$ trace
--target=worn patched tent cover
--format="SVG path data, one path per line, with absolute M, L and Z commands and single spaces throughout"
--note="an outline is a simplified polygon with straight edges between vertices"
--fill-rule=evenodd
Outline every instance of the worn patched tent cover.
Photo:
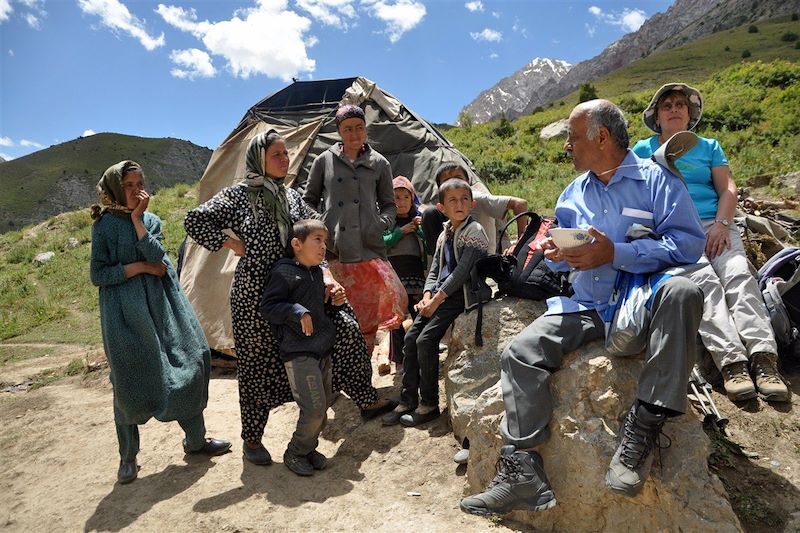
M 286 139 L 291 164 L 286 182 L 302 192 L 312 163 L 317 156 L 339 140 L 334 119 L 336 109 L 344 102 L 363 106 L 366 115 L 368 140 L 371 146 L 389 160 L 394 176 L 403 175 L 410 178 L 423 202 L 435 203 L 436 188 L 433 173 L 442 162 L 455 161 L 466 167 L 474 188 L 488 190 L 472 168 L 472 163 L 452 145 L 436 128 L 407 108 L 397 99 L 363 77 L 332 80 L 296 82 L 258 103 L 248 110 L 240 123 L 213 153 L 199 186 L 199 203 L 204 202 L 226 187 L 238 183 L 244 176 L 245 151 L 251 138 L 261 132 L 274 128 Z M 233 344 L 229 299 L 231 285 L 238 258 L 225 249 L 212 253 L 188 239 L 181 274 L 181 283 L 197 314 L 212 348 L 231 353 Z

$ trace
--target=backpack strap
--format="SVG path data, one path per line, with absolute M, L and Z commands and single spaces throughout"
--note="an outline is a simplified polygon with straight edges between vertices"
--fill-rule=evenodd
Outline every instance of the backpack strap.
M 527 211 L 516 215 L 506 222 L 501 229 L 500 235 L 497 241 L 496 251 L 497 255 L 502 255 L 502 240 L 506 233 L 509 226 L 523 216 L 529 217 L 529 221 L 522 236 L 518 236 L 517 243 L 515 246 L 513 255 L 516 256 L 521 246 L 528 241 L 530 237 L 535 236 L 541 224 L 541 216 L 532 211 Z

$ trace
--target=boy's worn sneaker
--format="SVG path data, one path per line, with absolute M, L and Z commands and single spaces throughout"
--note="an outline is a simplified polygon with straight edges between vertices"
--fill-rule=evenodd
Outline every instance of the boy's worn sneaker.
M 258 447 L 252 448 L 245 442 L 243 445 L 243 453 L 245 458 L 250 462 L 257 465 L 268 465 L 272 464 L 272 459 L 270 454 L 266 448 L 260 442 Z
M 296 455 L 287 449 L 285 452 L 283 457 L 284 463 L 291 471 L 300 476 L 309 476 L 313 475 L 314 469 L 308 457 L 300 455 Z
M 306 457 L 314 470 L 323 470 L 327 465 L 327 457 L 321 453 L 316 450 L 312 450 Z
M 758 390 L 762 398 L 766 401 L 787 402 L 790 398 L 790 393 L 788 388 L 778 371 L 777 366 L 777 355 L 766 352 L 759 352 L 751 355 L 750 368 Z
M 634 403 L 625 419 L 621 432 L 621 441 L 611 462 L 606 477 L 606 485 L 611 489 L 629 496 L 636 495 L 642 488 L 651 468 L 654 448 L 660 447 L 660 434 L 667 416 L 663 413 L 657 414 L 652 413 L 642 405 Z
M 501 448 L 497 467 L 498 473 L 483 493 L 464 498 L 459 505 L 464 512 L 479 515 L 503 514 L 516 510 L 537 511 L 549 509 L 556 505 L 556 500 L 545 473 L 541 456 L 536 452 L 517 451 L 513 445 L 506 445 Z
M 402 415 L 400 418 L 400 424 L 406 427 L 414 427 L 434 420 L 440 416 L 440 411 L 438 406 L 432 408 L 425 406 L 418 406 L 416 410 Z
M 120 484 L 126 484 L 130 483 L 136 479 L 138 475 L 138 466 L 135 459 L 132 461 L 120 461 L 117 478 Z
M 464 464 L 468 463 L 469 457 L 469 449 L 463 448 L 456 452 L 453 457 L 453 461 L 458 464 Z
M 414 411 L 416 407 L 412 406 L 403 403 L 399 403 L 394 409 L 394 410 L 386 414 L 382 418 L 382 424 L 387 426 L 394 425 L 400 423 L 400 419 L 404 414 L 410 413 Z
M 747 362 L 741 361 L 726 365 L 721 370 L 724 382 L 724 388 L 728 397 L 732 401 L 742 401 L 751 399 L 757 396 L 756 390 L 747 368 Z

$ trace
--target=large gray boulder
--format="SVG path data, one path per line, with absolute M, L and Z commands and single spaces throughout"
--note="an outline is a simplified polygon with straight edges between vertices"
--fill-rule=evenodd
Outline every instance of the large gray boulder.
M 665 425 L 664 433 L 671 438 L 671 446 L 661 451 L 662 459 L 660 468 L 657 460 L 641 494 L 633 498 L 613 494 L 604 485 L 605 472 L 617 445 L 617 432 L 634 398 L 638 375 L 642 366 L 642 358 L 615 358 L 607 355 L 601 342 L 595 342 L 565 356 L 562 368 L 554 374 L 551 383 L 555 405 L 550 438 L 542 452 L 547 473 L 559 503 L 554 509 L 537 513 L 515 512 L 509 518 L 542 530 L 574 531 L 740 531 L 741 526 L 729 503 L 722 482 L 707 469 L 710 443 L 695 412 L 671 420 Z M 544 303 L 506 297 L 485 306 L 483 329 L 484 347 L 478 348 L 473 343 L 476 313 L 463 314 L 455 324 L 445 365 L 447 401 L 455 435 L 460 440 L 466 437 L 471 442 L 465 494 L 480 492 L 493 477 L 501 443 L 497 430 L 504 411 L 499 383 L 500 353 L 516 334 L 545 310 Z

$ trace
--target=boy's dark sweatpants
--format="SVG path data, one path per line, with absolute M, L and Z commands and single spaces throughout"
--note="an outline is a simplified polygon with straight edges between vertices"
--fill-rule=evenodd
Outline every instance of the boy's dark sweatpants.
M 439 343 L 449 327 L 464 310 L 464 294 L 462 289 L 444 300 L 431 317 L 425 318 L 421 314 L 416 317 L 404 340 L 403 359 L 404 372 L 401 393 L 401 403 L 415 408 L 420 403 L 425 406 L 434 407 L 438 405 Z
M 320 359 L 310 356 L 298 356 L 284 363 L 293 396 L 300 409 L 300 413 L 295 431 L 288 446 L 288 450 L 295 455 L 304 456 L 317 449 L 319 436 L 327 420 L 327 410 L 333 397 L 332 388 L 331 357 L 327 356 Z

